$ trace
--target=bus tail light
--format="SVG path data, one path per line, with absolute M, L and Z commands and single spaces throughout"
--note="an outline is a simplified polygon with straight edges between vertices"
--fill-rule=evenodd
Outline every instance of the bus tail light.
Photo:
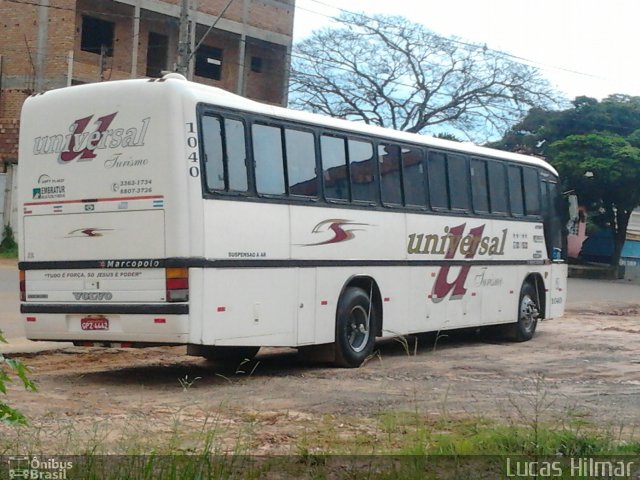
M 19 274 L 19 279 L 20 299 L 22 302 L 26 301 L 26 290 L 25 271 L 20 269 Z
M 166 268 L 166 300 L 169 302 L 177 302 L 188 301 L 189 297 L 188 268 Z

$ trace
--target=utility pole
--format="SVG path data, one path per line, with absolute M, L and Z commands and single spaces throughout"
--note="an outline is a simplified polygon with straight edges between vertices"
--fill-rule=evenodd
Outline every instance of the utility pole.
M 179 31 L 178 53 L 176 67 L 176 72 L 179 73 L 188 78 L 190 69 L 189 67 L 191 54 L 190 49 L 191 43 L 190 26 L 191 28 L 189 6 L 189 0 L 182 0 L 181 7 Z

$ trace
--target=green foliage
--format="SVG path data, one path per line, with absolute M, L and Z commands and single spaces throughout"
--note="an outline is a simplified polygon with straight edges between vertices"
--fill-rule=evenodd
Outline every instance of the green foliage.
M 13 380 L 9 374 L 11 373 L 21 381 L 25 389 L 36 392 L 37 388 L 34 382 L 28 378 L 28 368 L 20 361 L 13 359 L 7 358 L 0 352 L 0 394 L 7 395 L 7 384 Z M 27 424 L 27 418 L 19 411 L 0 400 L 0 423 Z M 7 343 L 1 331 L 0 330 L 0 342 Z
M 611 263 L 616 266 L 626 237 L 627 226 L 632 210 L 640 205 L 640 108 L 640 97 L 613 95 L 600 102 L 590 97 L 576 97 L 571 108 L 560 111 L 531 110 L 527 116 L 510 130 L 501 141 L 492 146 L 546 157 L 558 170 L 567 189 L 576 190 L 581 204 L 589 207 L 591 220 L 603 228 L 611 228 L 615 239 L 615 248 Z
M 9 225 L 5 225 L 2 236 L 2 240 L 0 243 L 0 257 L 13 257 L 17 256 L 17 244 L 15 240 L 13 230 Z
M 436 138 L 453 141 L 458 142 L 462 142 L 462 140 L 461 140 L 453 134 L 445 132 L 441 132 L 434 135 L 435 139 Z

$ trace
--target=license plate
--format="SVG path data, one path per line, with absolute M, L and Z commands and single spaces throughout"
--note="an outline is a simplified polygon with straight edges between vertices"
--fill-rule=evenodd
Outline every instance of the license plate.
M 84 331 L 102 331 L 109 330 L 109 319 L 102 317 L 87 317 L 81 319 L 81 329 Z

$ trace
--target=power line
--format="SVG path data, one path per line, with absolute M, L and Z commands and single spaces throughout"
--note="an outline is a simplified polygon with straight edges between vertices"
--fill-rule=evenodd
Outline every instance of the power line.
M 451 42 L 475 49 L 487 50 L 500 55 L 511 58 L 522 64 L 529 65 L 534 65 L 544 69 L 551 69 L 558 70 L 577 75 L 603 80 L 611 81 L 611 79 L 584 72 L 555 65 L 548 64 L 500 50 L 492 48 L 482 45 L 461 40 L 454 37 L 447 37 L 434 33 L 437 37 L 445 39 Z M 65 7 L 53 5 L 41 5 L 37 2 L 26 0 L 5 0 L 8 2 L 18 4 L 28 5 L 72 12 L 77 12 L 102 16 L 116 17 L 141 20 L 159 23 L 168 23 L 176 20 L 176 17 L 169 17 L 167 20 L 143 17 L 136 17 L 131 15 L 84 9 L 76 9 L 72 7 Z M 356 12 L 327 3 L 321 0 L 308 0 L 326 7 L 332 8 L 341 12 L 353 15 L 357 15 L 367 19 L 376 21 L 382 24 L 391 25 L 378 18 L 372 17 L 360 12 Z M 357 25 L 353 22 L 349 22 L 334 16 L 316 11 L 300 6 L 296 6 L 296 8 L 327 18 L 336 22 Z
M 436 37 L 474 49 L 488 50 L 503 56 L 520 60 L 515 63 L 522 63 L 525 61 L 535 63 L 534 61 L 480 45 L 462 41 L 454 38 L 444 37 L 434 33 Z M 78 9 L 77 12 L 107 16 L 120 17 L 130 19 L 142 19 L 146 21 L 150 21 L 166 23 L 171 21 L 174 17 L 165 20 L 142 17 L 138 17 L 110 12 L 102 12 Z M 371 17 L 366 15 L 331 5 L 319 0 L 310 0 L 315 3 L 333 8 L 345 13 L 361 16 L 363 18 L 375 21 L 384 25 L 394 25 L 377 18 Z M 297 58 L 306 61 L 313 61 L 323 63 L 336 69 L 352 74 L 351 70 L 329 62 L 315 58 L 310 59 L 306 56 L 297 54 L 292 52 L 287 55 L 291 58 Z M 355 22 L 350 22 L 340 18 L 322 13 L 298 6 L 297 8 L 319 15 L 326 17 L 339 23 L 357 25 Z M 218 18 L 201 39 L 198 46 L 203 42 L 206 37 L 234 0 L 230 0 L 227 4 Z M 513 114 L 520 114 L 523 112 L 515 108 L 506 105 L 499 107 L 502 112 Z M 40 7 L 38 3 L 32 2 L 28 0 L 6 0 L 12 3 L 30 5 Z M 43 7 L 73 12 L 77 9 L 52 5 L 46 5 Z M 415 85 L 411 85 L 394 80 L 388 83 L 403 87 L 415 88 Z M 282 49 L 278 49 L 264 44 L 261 48 L 282 54 Z M 242 64 L 234 61 L 226 60 L 225 63 L 240 66 L 246 66 L 246 62 Z M 135 39 L 140 36 L 140 32 L 138 34 L 118 39 L 123 40 Z M 450 98 L 450 95 L 440 92 L 435 92 L 435 95 Z M 59 58 L 67 57 L 65 55 L 47 55 Z M 420 102 L 409 101 L 409 104 L 416 105 L 420 105 Z M 251 40 L 240 38 L 240 42 L 247 42 Z M 318 78 L 322 78 L 320 75 L 306 74 Z M 111 62 L 111 70 L 113 70 L 113 64 L 114 60 L 112 57 Z M 582 74 L 581 72 L 566 70 L 573 73 Z M 191 55 L 195 54 L 195 48 Z

